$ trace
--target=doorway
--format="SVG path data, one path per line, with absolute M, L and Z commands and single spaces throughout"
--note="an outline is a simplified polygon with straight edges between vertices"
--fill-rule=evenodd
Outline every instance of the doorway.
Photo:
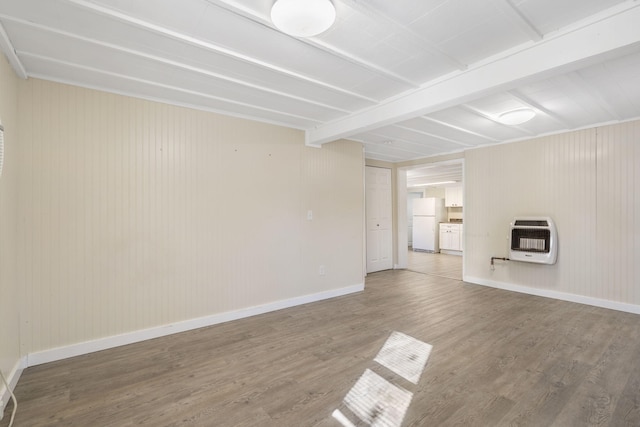
M 406 226 L 399 224 L 397 231 L 399 236 L 398 242 L 402 241 L 403 234 L 407 239 L 405 245 L 398 245 L 399 258 L 401 253 L 407 253 L 403 267 L 416 272 L 459 280 L 463 279 L 464 251 L 444 251 L 440 253 L 414 252 L 410 241 L 412 230 L 409 226 L 412 214 L 410 206 L 414 199 L 419 197 L 447 199 L 447 194 L 454 194 L 457 187 L 462 191 L 464 200 L 463 183 L 463 159 L 454 159 L 454 160 L 430 163 L 398 169 L 398 184 L 403 183 L 405 188 L 398 188 L 398 215 L 405 215 L 402 211 L 406 210 L 407 221 Z M 459 224 L 462 230 L 463 214 L 463 202 L 456 201 L 453 206 L 446 206 L 446 217 L 441 221 Z

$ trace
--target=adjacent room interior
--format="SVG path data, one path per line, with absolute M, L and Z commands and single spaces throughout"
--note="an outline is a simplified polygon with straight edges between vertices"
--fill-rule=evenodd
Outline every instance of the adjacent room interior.
M 406 195 L 407 209 L 408 269 L 417 272 L 462 280 L 463 274 L 464 239 L 463 218 L 464 194 L 463 159 L 407 168 L 407 191 Z M 423 211 L 413 204 L 415 199 L 436 199 L 440 205 L 438 212 L 438 217 L 434 216 L 433 223 L 422 224 L 427 230 L 421 229 L 419 224 L 414 230 L 413 219 L 421 220 Z M 413 242 L 413 234 L 426 237 L 414 247 Z
M 640 78 L 640 2 L 632 0 L 356 1 L 352 0 L 272 1 L 195 0 L 140 2 L 120 0 L 7 0 L 0 2 L 0 318 L 0 426 L 368 426 L 640 425 Z

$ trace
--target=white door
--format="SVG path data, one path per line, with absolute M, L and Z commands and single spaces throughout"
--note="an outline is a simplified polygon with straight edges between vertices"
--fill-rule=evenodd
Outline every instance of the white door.
M 365 171 L 366 227 L 366 269 L 367 273 L 390 269 L 393 267 L 392 250 L 392 199 L 391 170 L 382 168 L 366 167 Z

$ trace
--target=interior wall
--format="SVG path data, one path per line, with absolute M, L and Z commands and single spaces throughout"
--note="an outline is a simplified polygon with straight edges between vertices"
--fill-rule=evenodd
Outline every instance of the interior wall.
M 425 188 L 425 197 L 429 198 L 432 197 L 438 198 L 445 199 L 445 188 L 443 187 L 435 187 L 429 186 Z
M 637 261 L 640 257 L 640 121 L 625 123 L 556 135 L 528 141 L 468 150 L 465 157 L 465 280 L 490 285 L 632 311 L 640 311 L 640 270 Z M 556 265 L 542 265 L 519 262 L 496 262 L 494 272 L 490 267 L 490 256 L 508 257 L 508 240 L 512 219 L 517 216 L 550 216 L 556 224 L 559 236 L 558 259 Z
M 318 148 L 305 147 L 302 131 L 34 79 L 21 82 L 20 94 L 21 166 L 21 268 L 24 272 L 21 346 L 25 354 L 202 317 L 363 284 L 363 153 L 361 144 L 344 140 Z M 326 275 L 319 276 L 319 266 L 324 264 Z
M 0 369 L 8 381 L 15 382 L 17 373 L 20 368 L 19 325 L 19 277 L 17 267 L 17 230 L 18 218 L 17 214 L 18 198 L 18 152 L 19 138 L 17 113 L 18 103 L 18 80 L 4 56 L 0 55 L 0 120 L 5 129 L 4 138 L 4 165 L 0 181 Z M 0 409 L 4 408 L 8 395 L 2 392 L 4 386 L 0 381 Z

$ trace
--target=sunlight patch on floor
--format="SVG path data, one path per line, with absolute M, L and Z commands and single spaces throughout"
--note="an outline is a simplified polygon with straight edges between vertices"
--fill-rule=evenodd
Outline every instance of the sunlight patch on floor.
M 367 425 L 375 427 L 400 427 L 413 397 L 413 393 L 397 385 L 393 384 L 371 370 L 367 369 L 343 399 L 343 403 L 349 411 Z M 394 331 L 387 340 L 375 358 L 375 362 L 414 384 L 418 384 L 432 350 L 432 346 L 428 344 L 402 333 Z M 356 425 L 341 411 L 337 408 L 331 415 L 345 427 L 353 427 Z
M 367 369 L 347 395 L 343 401 L 351 411 L 363 421 L 372 426 L 377 426 L 400 427 L 406 411 L 410 404 L 413 394 L 405 389 L 395 386 L 372 371 Z
M 400 332 L 393 332 L 384 345 L 374 360 L 376 362 L 413 383 L 417 384 L 423 371 L 429 356 L 431 352 L 432 346 Z

